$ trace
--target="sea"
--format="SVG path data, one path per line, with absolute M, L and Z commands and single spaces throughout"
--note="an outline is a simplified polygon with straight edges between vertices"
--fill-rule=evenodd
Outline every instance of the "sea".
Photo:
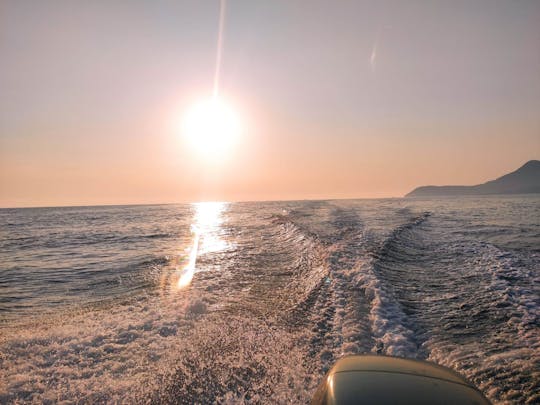
M 539 404 L 540 396 L 540 195 L 466 197 L 227 203 L 217 202 L 177 205 L 114 206 L 0 209 L 0 403 L 232 403 L 307 404 L 320 381 L 335 361 L 345 355 L 371 353 L 427 360 L 456 370 L 497 404 Z

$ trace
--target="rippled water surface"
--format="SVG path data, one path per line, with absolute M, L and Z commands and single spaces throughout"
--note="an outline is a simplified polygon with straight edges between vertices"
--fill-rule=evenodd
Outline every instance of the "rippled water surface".
M 539 332 L 540 284 L 540 195 L 525 196 L 420 200 L 408 199 L 319 201 L 148 206 L 11 209 L 0 210 L 0 402 L 118 402 L 191 403 L 236 402 L 259 403 L 307 403 L 324 372 L 342 355 L 374 352 L 430 360 L 452 368 L 470 379 L 495 403 L 540 403 L 540 336 Z

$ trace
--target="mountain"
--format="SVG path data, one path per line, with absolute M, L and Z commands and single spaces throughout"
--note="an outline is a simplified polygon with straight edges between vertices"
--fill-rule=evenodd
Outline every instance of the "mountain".
M 515 171 L 493 180 L 482 184 L 470 186 L 425 186 L 419 187 L 408 193 L 405 197 L 443 196 L 460 195 L 478 195 L 501 194 L 517 194 L 540 193 L 540 160 L 531 160 Z

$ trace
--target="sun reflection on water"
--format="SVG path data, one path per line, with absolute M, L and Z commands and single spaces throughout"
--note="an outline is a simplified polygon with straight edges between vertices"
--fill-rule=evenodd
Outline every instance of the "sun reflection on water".
M 182 289 L 187 287 L 191 284 L 196 268 L 196 263 L 198 255 L 212 252 L 217 252 L 225 249 L 227 245 L 226 241 L 220 237 L 220 232 L 223 221 L 222 214 L 227 204 L 220 202 L 205 202 L 194 204 L 195 209 L 194 222 L 191 227 L 191 231 L 193 235 L 193 240 L 190 248 L 188 260 L 182 268 L 181 264 L 176 266 L 176 272 L 178 276 L 176 283 L 176 289 Z

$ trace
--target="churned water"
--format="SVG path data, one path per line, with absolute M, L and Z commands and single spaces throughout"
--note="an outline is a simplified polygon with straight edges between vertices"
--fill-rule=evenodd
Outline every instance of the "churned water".
M 320 379 L 337 358 L 346 354 L 377 353 L 425 359 L 450 367 L 468 378 L 496 403 L 540 403 L 540 337 L 539 330 L 540 286 L 540 195 L 506 197 L 316 201 L 148 206 L 0 209 L 0 402 L 16 402 L 247 403 L 307 403 Z

